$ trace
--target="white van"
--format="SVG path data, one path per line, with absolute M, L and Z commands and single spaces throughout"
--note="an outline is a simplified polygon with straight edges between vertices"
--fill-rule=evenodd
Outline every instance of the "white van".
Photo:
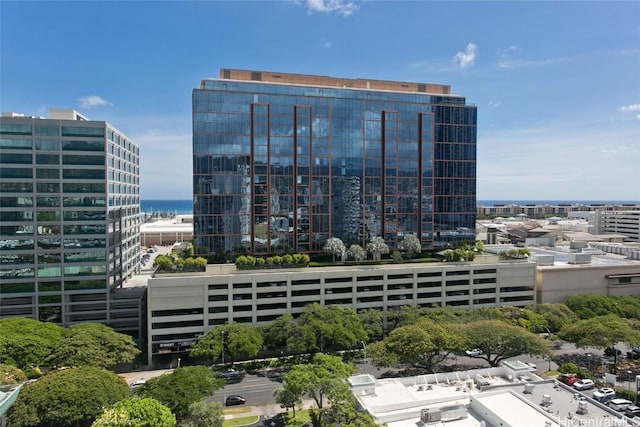
M 607 404 L 610 408 L 615 410 L 619 412 L 625 411 L 626 410 L 628 406 L 633 404 L 634 403 L 626 399 L 619 398 L 615 398 L 608 401 Z

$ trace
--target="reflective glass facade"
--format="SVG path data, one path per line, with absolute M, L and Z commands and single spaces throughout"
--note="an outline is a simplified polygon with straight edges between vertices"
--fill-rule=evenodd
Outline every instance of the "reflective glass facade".
M 382 236 L 393 250 L 407 233 L 420 236 L 424 248 L 445 247 L 457 240 L 474 240 L 476 192 L 476 107 L 467 105 L 464 97 L 424 92 L 425 85 L 412 84 L 417 90 L 377 90 L 369 88 L 331 87 L 332 78 L 324 78 L 328 85 L 286 84 L 287 74 L 277 83 L 264 81 L 262 73 L 250 71 L 250 78 L 239 78 L 228 70 L 221 70 L 221 79 L 206 79 L 193 93 L 194 229 L 196 251 L 201 255 L 223 251 L 265 254 L 285 251 L 313 253 L 321 251 L 328 237 L 340 237 L 347 246 L 356 243 L 364 247 L 373 237 Z M 392 82 L 377 82 L 383 85 L 410 86 Z
M 111 315 L 110 292 L 119 286 L 139 268 L 140 239 L 139 234 L 139 147 L 105 121 L 64 120 L 23 117 L 1 117 L 0 122 L 0 168 L 2 175 L 0 182 L 0 317 L 23 316 L 65 325 L 85 321 L 105 322 L 119 328 Z

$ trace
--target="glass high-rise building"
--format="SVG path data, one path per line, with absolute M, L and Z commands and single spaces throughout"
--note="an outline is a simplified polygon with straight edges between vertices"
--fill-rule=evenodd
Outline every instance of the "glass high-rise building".
M 136 336 L 140 329 L 141 305 L 118 297 L 114 291 L 139 268 L 140 253 L 139 220 L 139 147 L 130 139 L 107 122 L 89 120 L 73 110 L 51 110 L 49 119 L 4 113 L 0 120 L 0 317 L 20 316 L 55 322 L 64 326 L 79 322 L 100 322 Z
M 194 246 L 197 254 L 211 254 L 220 252 L 266 254 L 286 251 L 312 253 L 321 251 L 328 237 L 339 237 L 347 246 L 356 243 L 364 247 L 373 237 L 382 236 L 391 249 L 395 249 L 407 234 L 420 236 L 423 248 L 447 247 L 457 241 L 474 240 L 476 208 L 476 107 L 467 104 L 464 97 L 450 94 L 450 86 L 429 84 L 329 77 L 227 69 L 221 69 L 218 79 L 203 79 L 199 88 L 193 91 Z

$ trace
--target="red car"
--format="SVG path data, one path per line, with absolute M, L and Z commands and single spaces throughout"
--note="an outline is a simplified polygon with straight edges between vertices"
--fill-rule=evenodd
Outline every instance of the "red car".
M 571 386 L 577 382 L 581 379 L 573 374 L 562 374 L 558 376 L 558 380 L 563 383 L 567 385 Z

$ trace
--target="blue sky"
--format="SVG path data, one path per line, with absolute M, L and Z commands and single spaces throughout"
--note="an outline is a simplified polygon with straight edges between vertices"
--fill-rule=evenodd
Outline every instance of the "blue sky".
M 640 1 L 613 2 L 579 1 L 552 2 L 496 1 L 372 1 L 354 2 L 337 0 L 281 1 L 110 2 L 0 1 L 0 110 L 47 117 L 48 108 L 74 108 L 92 119 L 107 120 L 141 146 L 141 195 L 147 199 L 191 198 L 191 93 L 205 77 L 217 77 L 219 68 L 233 68 L 447 84 L 478 107 L 478 199 L 541 200 L 626 200 L 640 202 Z

